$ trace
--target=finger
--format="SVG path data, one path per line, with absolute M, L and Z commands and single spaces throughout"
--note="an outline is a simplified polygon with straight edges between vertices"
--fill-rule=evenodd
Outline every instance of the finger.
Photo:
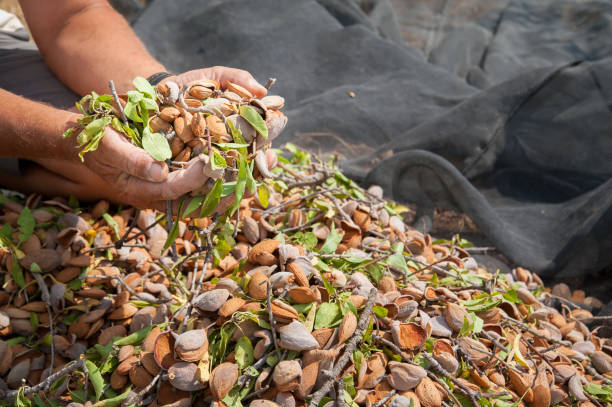
M 144 150 L 130 143 L 127 139 L 111 129 L 107 129 L 106 133 L 101 142 L 97 151 L 91 153 L 95 158 L 107 165 L 112 166 L 138 178 L 152 182 L 163 182 L 168 176 L 168 169 L 165 163 L 157 161 Z
M 249 72 L 243 70 L 237 69 L 228 69 L 223 71 L 220 79 L 221 83 L 232 82 L 244 87 L 256 96 L 256 97 L 261 98 L 267 94 L 267 89 L 257 81 L 253 77 Z
M 127 180 L 124 192 L 128 195 L 126 199 L 143 202 L 149 202 L 173 200 L 177 199 L 190 192 L 201 188 L 208 179 L 203 174 L 204 163 L 197 158 L 191 160 L 186 169 L 171 172 L 167 177 L 166 181 L 157 183 L 149 182 L 133 177 Z

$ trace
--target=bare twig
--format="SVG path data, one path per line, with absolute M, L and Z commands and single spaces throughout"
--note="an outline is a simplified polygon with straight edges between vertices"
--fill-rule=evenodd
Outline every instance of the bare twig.
M 80 368 L 86 369 L 85 364 L 85 358 L 83 357 L 73 364 L 68 364 L 55 373 L 49 376 L 44 380 L 34 386 L 23 389 L 13 390 L 6 392 L 4 390 L 0 390 L 0 399 L 7 400 L 13 400 L 22 390 L 24 395 L 28 395 L 42 390 L 46 392 L 50 385 L 63 376 L 71 373 Z
M 122 118 L 123 123 L 127 126 L 129 123 L 124 111 L 120 100 L 117 93 L 113 80 L 109 80 L 109 87 L 118 109 Z
M 396 393 L 398 391 L 395 389 L 393 389 L 387 393 L 381 400 L 376 403 L 375 403 L 373 407 L 380 407 L 387 403 Z
M 34 277 L 41 290 L 41 297 L 46 307 L 48 313 L 49 319 L 49 334 L 51 338 L 50 345 L 50 350 L 51 354 L 49 371 L 53 372 L 54 364 L 55 353 L 54 344 L 54 340 L 53 315 L 51 309 L 51 300 L 49 291 L 43 278 L 39 273 L 35 272 L 31 273 Z
M 365 307 L 360 316 L 357 327 L 353 335 L 349 340 L 345 348 L 344 352 L 340 357 L 334 366 L 331 372 L 327 372 L 327 380 L 320 389 L 315 392 L 310 400 L 309 407 L 316 407 L 323 397 L 329 392 L 333 385 L 335 380 L 340 374 L 348 361 L 357 345 L 363 337 L 363 333 L 367 329 L 370 320 L 375 299 L 376 299 L 378 291 L 373 287 L 369 294 Z
M 274 347 L 277 351 L 278 350 L 278 346 L 276 336 L 276 326 L 274 316 L 272 311 L 271 302 L 271 292 L 272 288 L 271 285 L 268 280 L 266 280 L 267 288 L 267 310 L 268 312 L 269 322 L 271 326 L 271 334 L 273 342 Z
M 164 370 L 160 370 L 160 371 L 147 386 L 142 389 L 142 390 L 131 397 L 129 395 L 122 404 L 124 406 L 129 406 L 134 405 L 138 407 L 144 404 L 143 401 L 144 398 L 153 388 L 162 375 L 163 371 Z

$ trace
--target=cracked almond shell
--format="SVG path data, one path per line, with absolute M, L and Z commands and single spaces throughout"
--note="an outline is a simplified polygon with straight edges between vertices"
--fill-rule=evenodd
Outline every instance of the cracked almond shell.
M 262 265 L 269 266 L 276 264 L 277 260 L 273 253 L 277 250 L 280 244 L 278 240 L 271 239 L 267 239 L 260 242 L 254 246 L 250 249 L 248 254 L 248 258 L 250 262 L 255 263 Z

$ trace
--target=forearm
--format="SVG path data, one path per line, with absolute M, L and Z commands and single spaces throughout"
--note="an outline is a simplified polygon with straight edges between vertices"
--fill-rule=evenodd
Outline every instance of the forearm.
M 32 101 L 0 89 L 0 156 L 7 157 L 16 157 L 29 159 L 46 158 L 54 158 L 73 161 L 77 161 L 77 152 L 72 139 L 62 139 L 61 135 L 65 129 L 76 125 L 76 120 L 80 115 L 64 110 L 60 110 L 44 104 Z
M 99 93 L 108 93 L 108 81 L 113 79 L 120 94 L 130 89 L 133 78 L 137 76 L 147 77 L 156 72 L 163 71 L 164 67 L 152 57 L 124 19 L 104 0 L 75 0 L 53 1 L 22 0 L 21 4 L 35 40 L 49 67 L 65 84 L 78 94 L 83 95 L 93 90 Z

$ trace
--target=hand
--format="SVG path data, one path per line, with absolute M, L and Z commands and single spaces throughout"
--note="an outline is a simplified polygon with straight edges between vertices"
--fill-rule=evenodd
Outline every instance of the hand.
M 166 164 L 157 162 L 144 150 L 137 147 L 120 134 L 108 126 L 97 150 L 84 154 L 84 163 L 49 158 L 35 160 L 44 168 L 36 169 L 40 172 L 46 170 L 50 174 L 39 174 L 41 180 L 38 184 L 35 178 L 26 182 L 25 188 L 30 184 L 29 189 L 40 190 L 49 194 L 74 194 L 80 198 L 88 200 L 104 198 L 138 207 L 165 210 L 167 200 L 175 200 L 193 190 L 200 188 L 208 180 L 203 175 L 203 163 L 199 160 L 193 160 L 186 169 L 169 173 Z M 44 185 L 42 179 L 61 177 L 51 185 Z
M 227 82 L 231 82 L 239 85 L 247 89 L 257 97 L 260 98 L 267 94 L 267 89 L 256 81 L 250 73 L 244 70 L 220 66 L 211 67 L 189 71 L 175 76 L 164 79 L 162 82 L 169 81 L 174 81 L 181 85 L 186 85 L 192 81 L 206 79 L 212 79 L 220 82 L 222 88 L 226 86 Z

